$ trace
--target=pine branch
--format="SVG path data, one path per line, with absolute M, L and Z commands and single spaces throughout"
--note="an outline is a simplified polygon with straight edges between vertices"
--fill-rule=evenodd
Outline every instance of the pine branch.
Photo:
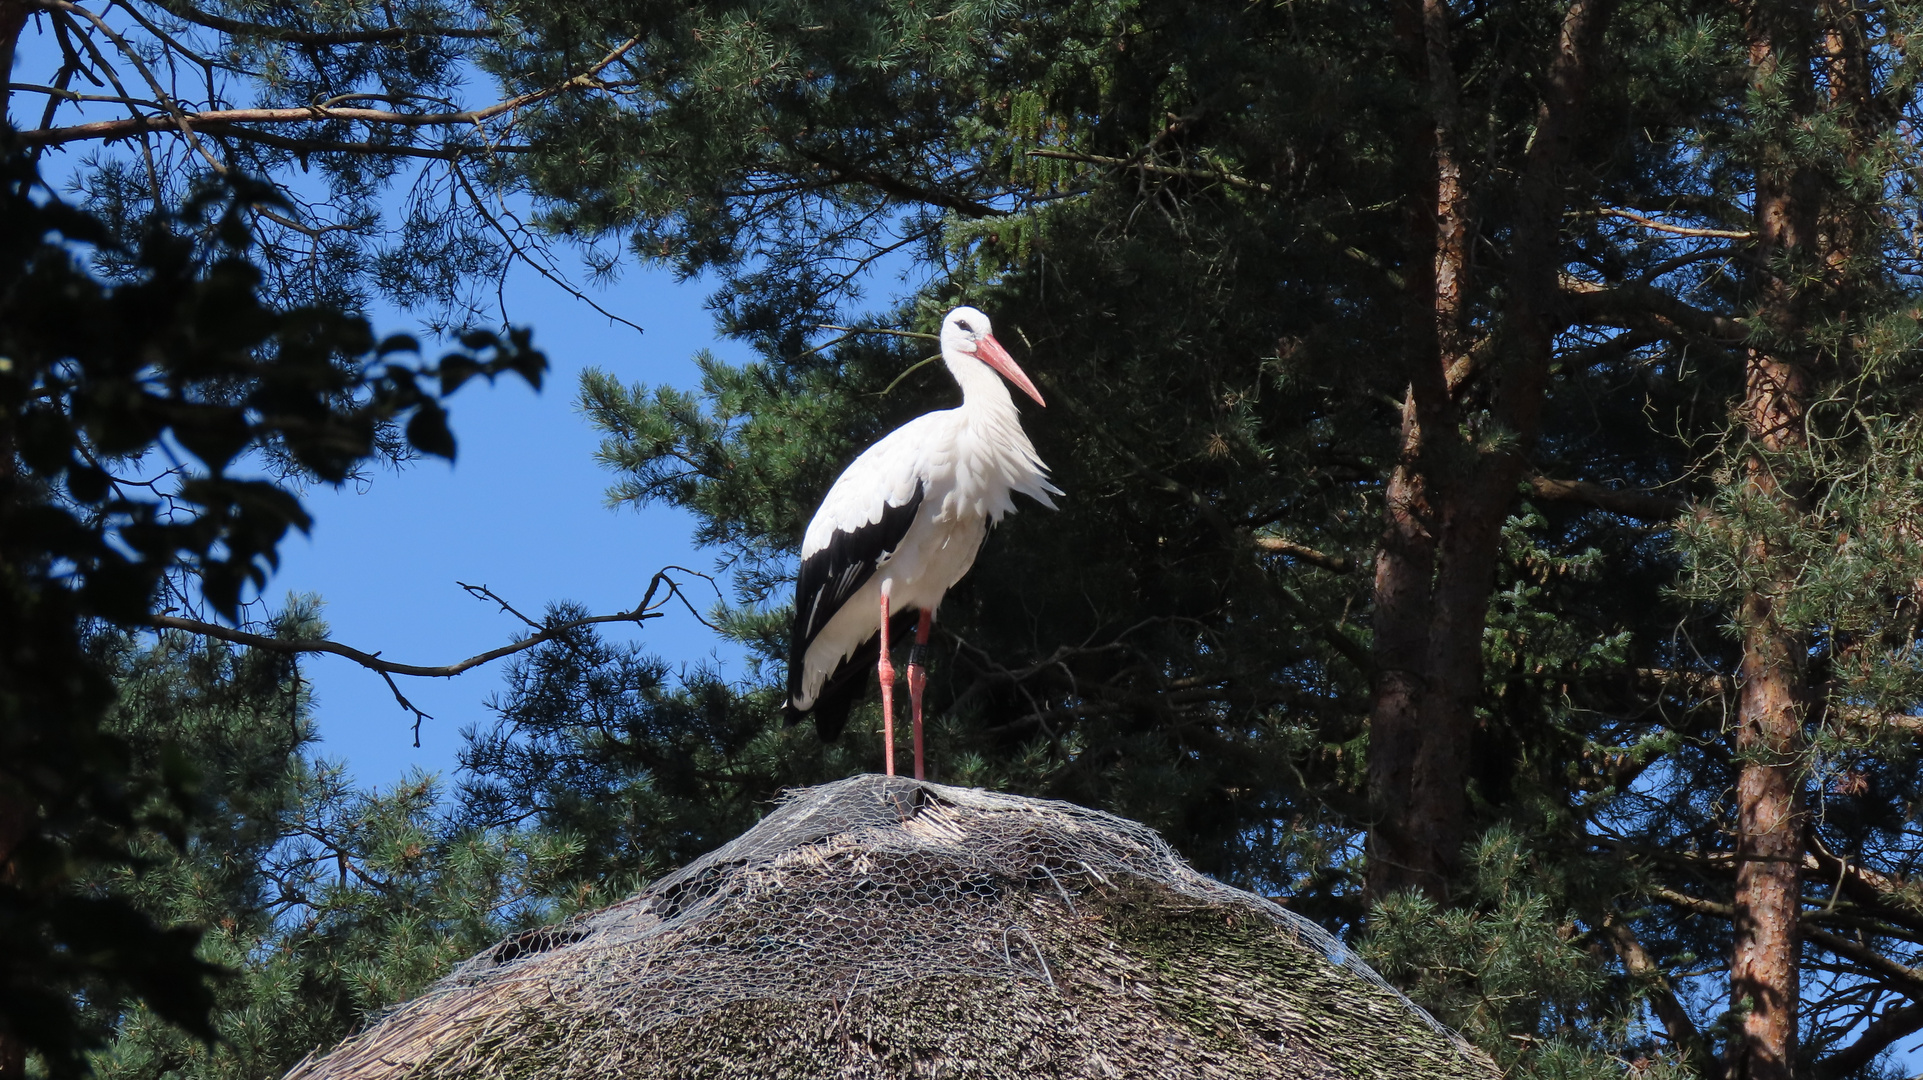
M 336 152 L 367 156 L 453 161 L 496 154 L 533 152 L 534 146 L 513 144 L 449 144 L 439 147 L 425 147 L 401 144 L 384 144 L 367 141 L 355 142 L 316 138 L 295 138 L 260 129 L 224 124 L 206 124 L 197 129 L 205 134 L 257 143 L 298 154 L 310 154 Z
M 1614 319 L 1647 320 L 1670 333 L 1700 337 L 1727 343 L 1742 342 L 1750 336 L 1751 328 L 1746 320 L 1723 315 L 1687 304 L 1665 290 L 1646 283 L 1634 282 L 1606 285 L 1565 275 L 1561 283 L 1563 295 L 1579 321 L 1589 321 L 1607 325 L 1626 325 Z M 1639 322 L 1626 323 L 1630 329 L 1643 329 Z
M 1166 474 L 1143 459 L 1060 383 L 1043 373 L 1038 376 L 1050 396 L 1060 400 L 1071 413 L 1141 475 L 1162 490 L 1187 502 L 1218 534 L 1226 546 L 1233 550 L 1248 542 L 1247 532 L 1228 520 L 1206 495 Z M 1372 671 L 1372 658 L 1365 647 L 1345 635 L 1340 628 L 1325 621 L 1314 620 L 1319 635 L 1361 671 Z M 1256 576 L 1279 601 L 1301 611 L 1302 603 L 1277 585 L 1266 572 Z
M 1832 851 L 1813 829 L 1810 840 L 1810 851 L 1806 856 L 1806 866 L 1823 877 L 1835 879 L 1860 902 L 1866 901 L 1878 905 L 1886 904 L 1888 896 L 1900 893 L 1904 885 L 1901 880 L 1871 868 L 1852 863 Z M 1831 714 L 1836 711 L 1832 705 Z
M 1651 1004 L 1671 1042 L 1686 1060 L 1706 1076 L 1718 1074 L 1713 1057 L 1708 1053 L 1700 1032 L 1661 968 L 1648 953 L 1628 923 L 1611 917 L 1605 924 L 1605 932 L 1629 974 L 1645 983 Z
M 1867 707 L 1838 704 L 1831 704 L 1826 711 L 1826 716 L 1841 723 L 1857 726 L 1886 728 L 1913 734 L 1923 733 L 1923 716 L 1889 711 Z
M 968 218 L 1007 217 L 1007 211 L 961 196 L 917 185 L 893 176 L 849 163 L 820 152 L 796 149 L 797 153 L 811 164 L 828 171 L 837 180 L 863 183 L 883 193 L 900 199 L 953 210 Z
M 548 88 L 521 94 L 479 109 L 432 113 L 411 113 L 385 109 L 328 107 L 323 105 L 287 108 L 258 108 L 191 111 L 176 108 L 166 114 L 136 115 L 130 118 L 22 132 L 16 136 L 22 146 L 48 146 L 88 140 L 109 141 L 175 129 L 190 136 L 209 126 L 272 123 L 298 123 L 350 121 L 404 128 L 477 125 L 572 90 L 600 88 L 599 74 L 638 44 L 639 38 L 630 38 L 581 73 Z M 32 0 L 36 7 L 89 14 L 67 0 Z
M 1635 673 L 1639 679 L 1660 684 L 1685 683 L 1700 692 L 1717 696 L 1724 696 L 1734 691 L 1730 681 L 1720 675 L 1681 670 L 1658 668 L 1636 668 Z
M 202 11 L 180 0 L 172 0 L 161 5 L 171 14 L 188 22 L 225 33 L 312 46 L 331 46 L 382 43 L 432 37 L 464 39 L 482 39 L 502 36 L 499 30 L 454 27 L 395 27 L 367 30 L 343 31 L 309 31 L 242 21 Z
M 1271 185 L 1255 181 L 1224 171 L 1162 165 L 1151 161 L 1120 158 L 1108 156 L 1040 149 L 1025 151 L 1029 156 L 1103 165 L 1118 168 L 1135 168 L 1151 174 L 1218 182 L 1235 189 L 1267 194 L 1272 192 Z
M 1690 896 L 1662 886 L 1657 886 L 1650 890 L 1649 895 L 1653 898 L 1697 915 L 1703 915 L 1732 921 L 1736 915 L 1732 905 Z
M 1818 944 L 1838 955 L 1854 961 L 1863 968 L 1880 977 L 1883 982 L 1923 1005 L 1923 971 L 1897 962 L 1868 947 L 1804 922 L 1800 929 L 1805 940 Z
M 320 122 L 343 120 L 405 128 L 455 125 L 472 126 L 551 96 L 554 92 L 544 91 L 515 97 L 481 109 L 436 113 L 411 113 L 369 108 L 327 108 L 316 106 L 289 108 L 254 108 L 184 112 L 177 116 L 156 114 L 18 133 L 17 139 L 25 146 L 49 146 L 89 140 L 110 141 L 184 127 L 213 134 L 240 124 Z
M 1888 1009 L 1863 1028 L 1860 1037 L 1848 1046 L 1814 1063 L 1816 1074 L 1826 1080 L 1851 1075 L 1870 1063 L 1893 1043 L 1923 1028 L 1923 1003 L 1912 1003 Z

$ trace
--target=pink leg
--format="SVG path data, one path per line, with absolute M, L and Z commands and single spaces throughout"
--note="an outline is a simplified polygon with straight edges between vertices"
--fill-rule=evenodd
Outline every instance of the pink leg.
M 923 662 L 923 654 L 928 643 L 932 627 L 932 613 L 923 609 L 919 617 L 914 646 L 911 650 L 907 674 L 907 682 L 911 698 L 913 721 L 914 776 L 918 780 L 924 779 L 923 693 L 927 679 Z
M 892 712 L 894 683 L 896 674 L 890 659 L 889 598 L 885 589 L 880 596 L 880 651 L 878 670 L 884 719 L 885 767 L 887 776 L 895 776 L 895 745 Z

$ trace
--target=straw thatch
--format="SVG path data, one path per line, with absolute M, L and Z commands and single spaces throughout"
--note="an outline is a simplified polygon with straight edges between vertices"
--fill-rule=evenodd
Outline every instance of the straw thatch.
M 1196 874 L 1147 827 L 1076 806 L 868 775 L 794 793 L 755 829 L 619 905 L 499 944 L 331 1053 L 296 1067 L 288 1080 L 521 1077 L 610 1078 L 936 1077 L 1007 1078 L 1374 1078 L 1412 1080 L 1493 1076 L 1488 1065 L 1387 986 L 1326 933 L 1269 902 Z

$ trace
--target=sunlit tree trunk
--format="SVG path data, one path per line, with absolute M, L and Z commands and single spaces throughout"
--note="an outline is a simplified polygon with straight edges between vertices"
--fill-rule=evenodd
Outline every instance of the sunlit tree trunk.
M 1736 739 L 1736 874 L 1730 986 L 1739 1021 L 1726 1053 L 1730 1080 L 1789 1080 L 1794 1072 L 1799 981 L 1799 918 L 1805 822 L 1801 771 L 1804 716 L 1807 708 L 1807 634 L 1783 620 L 1780 608 L 1796 576 L 1765 528 L 1744 541 L 1757 585 L 1742 598 L 1738 611 L 1742 648 Z M 1784 484 L 1784 457 L 1806 445 L 1807 359 L 1797 354 L 1805 299 L 1781 270 L 1814 253 L 1816 193 L 1810 171 L 1790 160 L 1786 147 L 1766 148 L 1756 166 L 1757 292 L 1763 343 L 1749 350 L 1742 417 L 1750 444 L 1740 483 L 1765 520 L 1802 514 L 1797 493 Z M 1745 11 L 1752 84 L 1759 95 L 1786 95 L 1799 114 L 1812 107 L 1809 46 L 1815 38 L 1811 15 L 1801 4 L 1758 1 Z

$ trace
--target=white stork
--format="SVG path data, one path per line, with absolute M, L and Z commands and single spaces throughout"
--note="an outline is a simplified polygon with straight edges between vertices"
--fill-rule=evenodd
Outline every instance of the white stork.
M 892 432 L 858 456 L 833 485 L 804 533 L 789 660 L 787 722 L 792 725 L 812 711 L 823 740 L 835 739 L 864 686 L 867 664 L 876 663 L 881 688 L 887 775 L 894 775 L 893 670 L 889 646 L 919 613 L 907 674 L 912 706 L 915 777 L 923 778 L 922 700 L 926 680 L 923 657 L 936 611 L 944 595 L 971 567 L 991 525 L 1013 509 L 1012 493 L 1021 492 L 1053 510 L 1055 489 L 1024 430 L 1004 377 L 1045 407 L 1041 394 L 994 337 L 987 315 L 966 305 L 950 312 L 941 323 L 941 356 L 962 391 L 962 405 L 921 416 Z

